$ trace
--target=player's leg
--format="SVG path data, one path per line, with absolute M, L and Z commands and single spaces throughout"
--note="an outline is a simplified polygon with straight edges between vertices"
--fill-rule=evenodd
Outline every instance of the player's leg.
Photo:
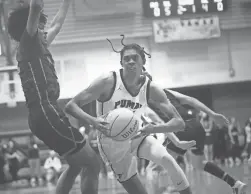
M 108 165 L 109 165 L 115 176 L 115 177 L 121 184 L 129 194 L 147 194 L 147 192 L 140 180 L 137 174 L 137 158 L 131 154 L 131 145 L 129 141 L 121 142 L 117 142 L 105 137 L 99 136 L 99 144 L 98 146 L 100 154 L 104 162 Z
M 170 182 L 168 173 L 163 167 L 152 162 L 149 162 L 149 164 L 146 169 L 146 173 L 147 189 L 149 193 L 150 194 L 161 194 L 165 192 L 171 184 L 171 180 Z
M 74 154 L 65 157 L 65 158 L 69 165 L 67 169 L 63 172 L 58 181 L 57 185 L 56 194 L 61 194 L 63 193 L 68 194 L 76 178 L 81 171 L 81 191 L 83 194 L 88 193 L 93 194 L 97 194 L 98 192 L 98 183 L 100 167 L 98 158 L 97 156 L 91 147 L 90 148 L 89 142 L 86 142 L 86 144 L 81 150 Z
M 99 171 L 95 173 L 93 173 L 93 168 L 85 167 L 86 168 L 82 168 L 81 173 L 81 192 L 82 194 L 93 193 L 97 194 L 98 193 L 99 177 Z
M 128 193 L 129 194 L 148 194 L 148 193 L 140 180 L 138 174 L 136 174 L 127 180 L 120 182 L 121 184 L 125 189 Z
M 158 180 L 158 174 L 157 172 L 152 169 L 154 168 L 149 168 L 149 165 L 151 165 L 151 163 L 147 166 L 146 171 L 146 188 L 149 194 L 153 194 L 157 193 L 159 187 Z
M 94 151 L 90 147 L 88 142 L 84 138 L 82 134 L 76 129 L 71 126 L 68 119 L 60 108 L 55 104 L 44 104 L 40 107 L 35 107 L 30 109 L 29 120 L 29 124 L 31 129 L 33 133 L 47 145 L 50 149 L 54 150 L 61 156 L 65 158 L 69 165 L 66 169 L 61 175 L 57 183 L 56 194 L 68 194 L 73 185 L 76 177 L 80 172 L 82 167 L 87 167 L 92 170 L 92 174 L 88 177 L 93 184 L 86 185 L 87 191 L 96 190 L 94 182 L 97 182 L 97 178 L 93 176 L 94 173 L 98 176 L 99 163 L 97 161 L 97 157 Z M 98 192 L 92 192 L 90 194 L 95 194 Z
M 187 179 L 184 173 L 173 157 L 167 152 L 165 147 L 157 140 L 153 137 L 149 136 L 145 138 L 141 144 L 138 149 L 138 157 L 146 159 L 164 167 L 170 174 L 172 181 L 177 189 L 181 194 L 190 194 L 192 193 Z
M 212 162 L 208 161 L 204 161 L 204 157 L 202 153 L 201 155 L 201 151 L 197 151 L 199 150 L 191 152 L 193 153 L 193 157 L 192 161 L 194 168 L 204 171 L 222 180 L 228 184 L 229 186 L 235 190 L 236 194 L 241 194 L 246 189 L 246 185 L 240 181 L 236 179 L 223 170 L 217 165 Z
M 204 171 L 224 181 L 235 190 L 236 194 L 239 194 L 246 190 L 246 185 L 240 181 L 235 179 L 226 172 L 224 171 L 214 163 L 208 161 L 204 161 L 204 145 L 201 141 L 197 140 L 197 144 L 195 149 L 192 149 L 191 162 L 194 168 L 198 170 Z M 172 143 L 171 145 L 167 145 L 167 150 L 172 156 L 176 158 L 179 154 L 182 154 L 180 150 L 180 153 L 178 150 L 180 149 L 176 148 L 173 148 L 173 147 Z M 182 140 L 186 140 L 181 138 L 180 138 Z
M 133 156 L 134 155 L 127 153 L 124 158 L 117 163 L 111 164 L 111 168 L 113 171 L 117 179 L 128 193 L 129 194 L 148 194 L 137 173 L 137 158 Z
M 189 131 L 191 132 L 190 137 L 196 140 L 196 148 L 192 150 L 192 164 L 194 168 L 199 170 L 204 171 L 224 181 L 233 188 L 237 189 L 237 194 L 241 193 L 246 187 L 246 185 L 239 181 L 234 178 L 223 170 L 217 165 L 210 161 L 204 161 L 204 154 L 205 134 L 202 125 L 198 122 L 190 125 Z M 180 138 L 184 141 L 183 137 Z

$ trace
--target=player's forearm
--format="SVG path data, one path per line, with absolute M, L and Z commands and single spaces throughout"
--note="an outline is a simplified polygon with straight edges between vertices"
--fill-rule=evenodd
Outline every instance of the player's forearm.
M 153 127 L 153 133 L 167 133 L 180 131 L 184 129 L 185 128 L 185 124 L 183 120 L 180 118 L 174 118 L 172 119 L 168 122 L 167 123 L 159 124 Z
M 27 22 L 27 24 L 26 28 L 29 35 L 32 36 L 37 32 L 39 22 L 40 14 L 43 8 L 43 1 L 41 1 L 31 0 L 30 3 L 30 7 L 29 14 Z
M 72 3 L 72 0 L 63 0 L 63 1 L 58 11 L 51 24 L 51 27 L 55 26 L 55 25 L 60 28 L 63 24 L 65 20 L 67 13 L 71 3 Z
M 86 124 L 91 125 L 92 123 L 93 117 L 85 112 L 74 102 L 70 101 L 65 107 L 65 112 L 70 115 L 79 120 L 85 123 Z
M 177 145 L 180 141 L 177 136 L 173 133 L 167 133 L 166 135 L 168 139 L 174 143 L 174 145 Z
M 196 109 L 204 112 L 210 116 L 212 116 L 216 113 L 214 111 L 209 108 L 204 104 L 198 100 L 194 98 L 190 98 L 187 100 L 187 104 L 188 104 L 195 108 Z

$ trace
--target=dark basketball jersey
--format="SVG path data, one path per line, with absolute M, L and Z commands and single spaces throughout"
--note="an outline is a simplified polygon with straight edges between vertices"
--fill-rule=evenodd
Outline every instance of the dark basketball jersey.
M 29 33 L 25 30 L 21 38 L 17 54 L 17 58 L 19 70 L 19 73 L 24 93 L 26 99 L 26 103 L 29 107 L 34 104 L 40 104 L 47 101 L 56 101 L 59 97 L 59 93 L 60 93 L 58 80 L 55 69 L 54 65 L 54 61 L 51 54 L 47 48 L 47 45 L 42 41 L 42 37 L 39 36 L 39 33 L 37 33 L 32 37 L 28 34 Z

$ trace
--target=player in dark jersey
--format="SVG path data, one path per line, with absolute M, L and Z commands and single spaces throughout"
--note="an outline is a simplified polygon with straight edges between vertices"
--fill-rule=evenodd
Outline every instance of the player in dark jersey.
M 170 101 L 179 113 L 185 122 L 186 126 L 185 131 L 175 132 L 176 136 L 181 140 L 185 141 L 196 140 L 196 146 L 192 150 L 193 155 L 194 159 L 193 166 L 198 169 L 206 172 L 224 181 L 228 184 L 233 188 L 233 194 L 241 194 L 245 193 L 246 188 L 246 184 L 245 184 L 239 180 L 237 180 L 221 169 L 215 164 L 209 161 L 204 162 L 204 152 L 205 136 L 205 132 L 203 127 L 199 121 L 194 117 L 194 118 L 188 113 L 188 109 L 183 105 L 189 105 L 197 110 L 204 112 L 208 115 L 218 124 L 228 124 L 228 120 L 223 115 L 216 113 L 210 109 L 205 105 L 196 99 L 182 94 L 175 91 L 167 90 L 169 89 L 164 89 L 166 96 Z M 169 153 L 176 157 L 185 154 L 187 150 L 183 150 L 179 148 L 171 141 L 166 147 Z M 158 110 L 152 107 L 151 107 L 165 123 L 170 119 L 167 117 Z M 151 79 L 153 78 L 146 72 L 143 73 Z
M 99 165 L 97 157 L 95 153 L 79 131 L 70 125 L 68 118 L 60 108 L 57 103 L 60 91 L 58 80 L 54 65 L 54 61 L 48 47 L 59 32 L 65 20 L 67 12 L 72 0 L 63 0 L 58 12 L 54 18 L 46 33 L 44 30 L 47 20 L 47 16 L 43 13 L 44 0 L 31 0 L 30 3 L 24 3 L 19 5 L 11 13 L 8 19 L 8 31 L 11 37 L 19 43 L 17 54 L 18 67 L 26 102 L 29 112 L 29 116 L 28 120 L 31 131 L 51 149 L 55 151 L 61 156 L 65 158 L 69 165 L 59 178 L 56 190 L 56 194 L 68 194 L 74 182 L 76 177 L 84 167 L 82 175 L 82 193 L 97 194 L 98 190 L 98 183 Z

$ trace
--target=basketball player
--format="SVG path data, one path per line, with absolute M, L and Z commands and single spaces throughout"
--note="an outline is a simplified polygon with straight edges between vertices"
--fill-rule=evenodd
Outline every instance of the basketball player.
M 106 115 L 109 111 L 122 107 L 128 108 L 134 111 L 136 115 L 140 115 L 144 112 L 144 108 L 149 104 L 161 110 L 171 118 L 169 122 L 159 125 L 148 125 L 141 130 L 145 132 L 143 134 L 170 132 L 175 131 L 179 131 L 184 128 L 184 124 L 180 116 L 166 98 L 163 90 L 158 87 L 144 76 L 142 78 L 142 68 L 146 61 L 144 49 L 136 44 L 125 45 L 123 42 L 124 37 L 121 42 L 124 46 L 122 50 L 116 52 L 120 53 L 122 69 L 117 72 L 111 72 L 98 78 L 68 103 L 66 107 L 66 112 L 74 117 L 91 125 L 95 128 L 99 128 L 95 118 L 84 112 L 80 107 L 97 99 L 97 112 L 98 116 Z M 137 174 L 135 156 L 152 161 L 161 165 L 168 170 L 175 185 L 181 194 L 192 194 L 191 189 L 183 171 L 172 157 L 168 153 L 165 148 L 153 137 L 148 135 L 142 136 L 131 141 L 115 141 L 100 133 L 98 137 L 99 143 L 99 150 L 104 162 L 108 163 L 113 171 L 118 180 L 123 186 L 129 194 L 147 194 L 146 190 L 142 185 Z M 185 149 L 196 144 L 193 142 L 180 142 L 179 146 Z
M 51 43 L 59 32 L 65 20 L 67 12 L 72 0 L 63 0 L 58 12 L 54 18 L 47 32 L 44 31 L 47 19 L 47 17 L 43 12 L 44 3 L 43 0 L 31 0 L 30 2 L 21 4 L 13 10 L 8 19 L 8 31 L 11 37 L 19 43 L 17 54 L 18 67 L 26 102 L 29 112 L 29 126 L 32 132 L 50 148 L 55 151 L 61 156 L 65 158 L 69 165 L 59 178 L 56 190 L 56 194 L 68 194 L 77 176 L 83 167 L 86 169 L 83 171 L 82 192 L 90 194 L 97 194 L 98 186 L 99 163 L 94 152 L 78 130 L 71 126 L 68 119 L 64 113 L 59 107 L 57 103 L 59 96 L 59 85 L 55 70 L 53 58 L 48 48 Z
M 194 140 L 196 141 L 196 145 L 194 149 L 192 149 L 193 159 L 192 157 L 193 166 L 197 169 L 202 170 L 224 181 L 232 188 L 234 194 L 241 194 L 245 193 L 247 187 L 244 183 L 239 180 L 237 180 L 221 169 L 215 164 L 209 161 L 204 161 L 204 152 L 205 136 L 205 132 L 203 127 L 199 121 L 195 118 L 191 118 L 191 115 L 189 115 L 187 110 L 184 105 L 189 105 L 198 110 L 204 112 L 211 117 L 213 121 L 217 124 L 228 124 L 228 120 L 222 115 L 215 112 L 202 103 L 196 99 L 189 96 L 184 95 L 178 92 L 166 89 L 164 89 L 166 96 L 174 106 L 177 110 L 185 122 L 186 123 L 186 127 L 184 131 L 180 131 L 175 133 L 178 138 L 185 141 Z M 179 148 L 171 141 L 166 147 L 168 151 L 175 157 L 185 155 L 186 151 Z M 154 107 L 150 107 L 156 112 L 157 112 L 161 119 L 166 122 L 170 119 L 167 117 Z M 155 164 L 151 164 L 148 168 L 149 170 L 155 168 Z M 151 75 L 146 72 L 142 73 L 152 79 Z

